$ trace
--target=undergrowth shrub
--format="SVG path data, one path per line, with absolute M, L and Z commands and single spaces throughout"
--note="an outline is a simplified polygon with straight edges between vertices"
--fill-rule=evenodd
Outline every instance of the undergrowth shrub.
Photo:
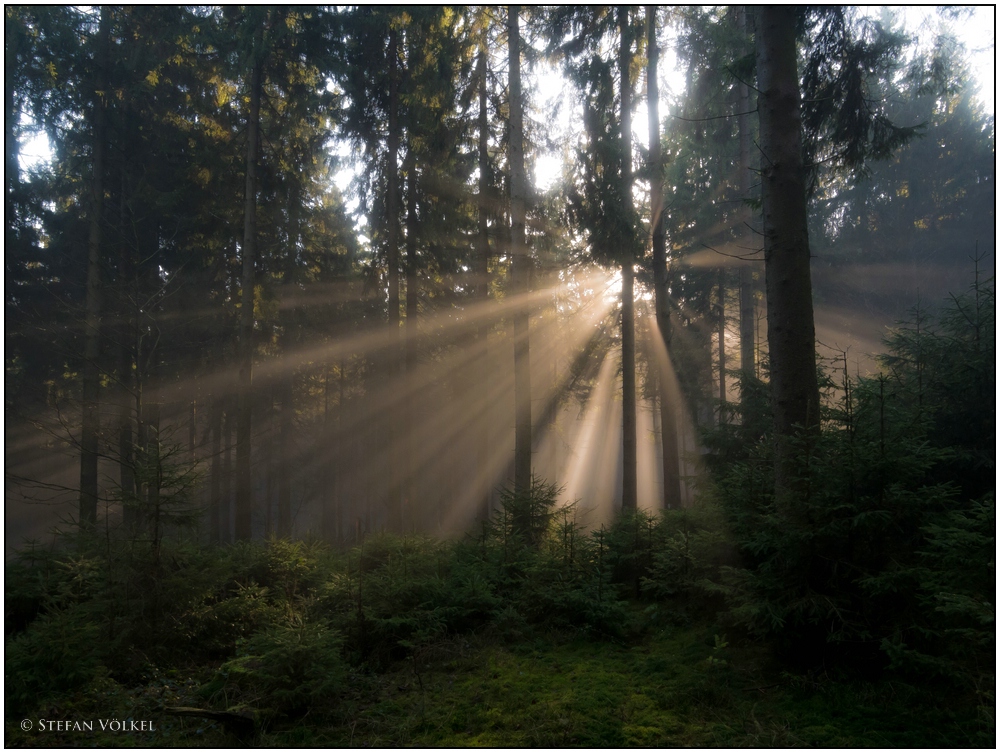
M 871 669 L 890 664 L 897 670 L 949 679 L 967 689 L 991 686 L 994 669 L 995 516 L 992 485 L 995 407 L 995 352 L 993 283 L 977 283 L 970 295 L 955 297 L 934 324 L 919 310 L 912 325 L 899 327 L 888 340 L 889 352 L 882 360 L 883 374 L 853 379 L 844 371 L 836 402 L 825 409 L 822 434 L 799 453 L 802 494 L 793 508 L 780 508 L 774 501 L 770 431 L 766 418 L 745 413 L 765 409 L 751 400 L 740 423 L 711 432 L 707 440 L 714 451 L 710 463 L 720 499 L 744 564 L 723 569 L 721 589 L 729 598 L 731 618 L 760 635 L 772 637 L 787 656 L 808 663 L 834 658 L 843 666 Z
M 295 618 L 288 624 L 270 626 L 240 643 L 237 657 L 223 664 L 219 672 L 222 687 L 218 692 L 230 708 L 251 707 L 263 713 L 290 716 L 300 715 L 317 706 L 332 706 L 344 689 L 348 668 L 342 656 L 343 644 L 341 635 L 321 622 Z
M 687 509 L 663 511 L 655 523 L 654 545 L 650 553 L 648 566 L 640 578 L 642 591 L 645 596 L 660 600 L 669 600 L 685 619 L 690 612 L 703 613 L 724 607 L 718 598 L 718 584 L 721 580 L 721 568 L 733 565 L 734 554 L 721 511 L 713 501 L 706 499 L 700 505 Z
M 9 714 L 19 715 L 33 710 L 41 702 L 57 694 L 71 691 L 92 681 L 101 667 L 102 651 L 106 646 L 102 640 L 100 627 L 89 619 L 89 615 L 78 608 L 67 608 L 46 613 L 33 622 L 28 629 L 5 642 L 5 696 Z

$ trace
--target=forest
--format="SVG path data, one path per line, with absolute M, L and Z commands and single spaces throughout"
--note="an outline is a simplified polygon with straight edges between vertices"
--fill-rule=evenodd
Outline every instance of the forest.
M 5 6 L 5 747 L 226 747 L 995 747 L 995 127 L 991 83 L 978 82 L 964 31 L 995 22 L 993 8 L 937 8 L 916 26 L 902 9 L 840 6 Z

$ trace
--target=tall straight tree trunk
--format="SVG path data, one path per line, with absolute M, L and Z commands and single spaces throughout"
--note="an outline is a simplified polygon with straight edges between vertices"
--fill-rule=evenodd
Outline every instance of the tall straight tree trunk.
M 219 509 L 220 531 L 220 543 L 229 543 L 232 539 L 232 481 L 233 475 L 232 460 L 233 408 L 234 401 L 230 395 L 223 399 L 224 408 L 223 441 L 222 486 Z
M 753 284 L 753 270 L 749 262 L 744 262 L 739 273 L 740 325 L 740 347 L 741 357 L 740 368 L 746 379 L 755 373 L 755 310 Z M 739 172 L 739 187 L 741 200 L 746 201 L 750 198 L 752 187 L 752 173 L 751 150 L 752 137 L 750 122 L 751 99 L 748 85 L 740 80 L 738 87 Z M 750 228 L 752 213 L 746 205 L 742 213 L 743 225 L 739 235 L 743 238 L 744 255 L 748 254 L 753 237 Z M 737 6 L 736 11 L 738 28 L 743 37 L 749 34 L 748 11 L 747 6 Z
M 294 420 L 293 382 L 291 373 L 287 368 L 280 382 L 279 450 L 276 456 L 281 459 L 277 474 L 277 537 L 282 538 L 290 538 L 292 534 L 291 491 L 291 471 L 295 456 L 293 450 Z
M 621 326 L 622 348 L 623 430 L 623 462 L 622 511 L 634 511 L 637 506 L 636 404 L 634 305 L 634 260 L 631 255 L 631 244 L 626 242 L 622 245 L 626 250 L 622 265 L 622 315 Z M 632 57 L 628 18 L 628 7 L 623 6 L 618 9 L 620 37 L 619 61 L 620 81 L 622 163 L 621 179 L 623 195 L 623 208 L 632 205 L 631 124 L 631 92 L 630 71 Z
M 399 222 L 400 190 L 399 154 L 401 137 L 400 104 L 399 34 L 395 26 L 390 26 L 388 47 L 389 79 L 388 125 L 386 165 L 387 194 L 386 199 L 387 276 L 388 288 L 388 326 L 393 338 L 403 339 L 400 329 L 400 227 Z M 400 457 L 389 469 L 388 511 L 390 528 L 401 526 L 402 498 L 405 482 L 405 467 Z M 384 429 L 389 445 L 396 446 L 405 439 L 405 421 L 398 421 L 388 416 Z M 405 360 L 402 354 L 405 346 L 398 348 L 391 348 L 389 358 L 390 376 L 404 377 Z
M 801 434 L 808 438 L 819 428 L 819 394 L 816 369 L 814 324 L 811 286 L 805 178 L 802 155 L 799 82 L 797 74 L 794 6 L 762 6 L 759 11 L 756 35 L 765 264 L 769 355 L 771 364 L 771 388 L 776 440 L 775 489 L 778 504 L 791 504 L 806 491 L 801 473 L 797 473 L 797 454 L 806 448 L 794 440 Z
M 487 96 L 488 92 L 487 69 L 487 30 L 484 25 L 480 44 L 477 67 L 479 105 L 478 120 L 478 150 L 479 178 L 477 215 L 478 223 L 478 250 L 475 268 L 477 297 L 484 307 L 489 297 L 489 264 L 490 254 L 488 220 L 489 166 L 488 144 L 489 128 Z M 476 388 L 482 397 L 477 414 L 477 468 L 485 469 L 489 462 L 489 428 L 487 396 L 489 392 L 488 343 L 489 324 L 481 315 L 477 334 L 478 356 L 478 376 Z M 480 506 L 483 519 L 489 519 L 491 513 L 490 504 L 490 491 L 487 485 Z
M 274 396 L 273 389 L 267 392 L 267 401 L 266 410 L 259 410 L 257 416 L 258 428 L 264 423 L 265 427 L 263 431 L 257 431 L 264 436 L 260 442 L 261 472 L 265 478 L 263 502 L 264 534 L 265 539 L 270 539 L 274 534 L 273 501 L 276 472 L 276 467 L 282 464 L 274 462 Z
M 5 180 L 5 238 L 7 245 L 7 253 L 11 253 L 14 248 L 16 213 L 15 212 L 15 192 L 20 183 L 18 154 L 19 150 L 17 131 L 20 112 L 15 99 L 17 62 L 20 33 L 12 27 L 21 21 L 5 16 Z
M 718 272 L 717 323 L 718 349 L 719 377 L 719 426 L 727 424 L 726 403 L 727 394 L 726 383 L 726 358 L 725 339 L 726 321 L 725 316 L 726 280 L 726 268 L 720 268 Z
M 280 404 L 278 450 L 274 456 L 278 460 L 277 477 L 277 500 L 276 535 L 280 538 L 292 538 L 291 483 L 292 466 L 295 462 L 293 433 L 294 415 L 294 373 L 289 365 L 281 371 L 278 387 L 278 396 Z M 287 200 L 289 251 L 286 255 L 286 261 L 283 282 L 287 289 L 296 283 L 296 261 L 301 238 L 301 185 L 293 179 L 289 184 Z M 300 331 L 296 324 L 296 309 L 293 305 L 280 312 L 279 320 L 282 325 L 282 341 L 285 352 L 289 352 L 301 338 Z
M 400 145 L 398 59 L 398 34 L 396 28 L 392 27 L 389 32 L 389 90 L 386 171 L 387 188 L 386 203 L 387 227 L 386 231 L 387 245 L 388 319 L 390 330 L 398 331 L 400 318 L 399 251 L 399 185 L 398 154 Z
M 405 305 L 406 312 L 405 329 L 405 362 L 406 384 L 404 403 L 404 456 L 403 460 L 404 478 L 404 489 L 400 520 L 400 531 L 405 532 L 408 525 L 412 525 L 415 521 L 411 508 L 415 501 L 417 468 L 414 461 L 416 424 L 416 395 L 413 387 L 416 381 L 417 355 L 416 345 L 417 339 L 418 280 L 417 275 L 418 232 L 417 203 L 418 184 L 416 162 L 412 143 L 408 148 L 405 171 L 407 176 L 406 225 L 406 248 L 405 271 L 406 284 Z
M 654 301 L 657 325 L 669 359 L 671 327 L 667 286 L 666 251 L 666 236 L 663 213 L 663 167 L 659 115 L 658 68 L 659 52 L 656 33 L 656 6 L 646 6 L 648 56 L 647 61 L 647 105 L 649 132 L 649 156 L 652 173 L 650 191 L 654 287 Z M 666 374 L 658 378 L 663 476 L 663 504 L 666 509 L 680 508 L 681 503 L 680 474 L 675 413 L 668 390 Z
M 519 6 L 508 6 L 509 106 L 510 118 L 511 222 L 511 248 L 513 281 L 516 293 L 526 293 L 529 286 L 529 260 L 527 255 L 525 225 L 527 189 L 524 162 L 523 139 L 523 105 L 521 79 L 521 46 L 519 26 Z M 529 337 L 530 318 L 527 308 L 520 308 L 513 313 L 515 432 L 514 474 L 515 494 L 521 496 L 528 494 L 531 487 L 532 460 L 531 385 Z
M 119 245 L 117 293 L 118 297 L 117 314 L 119 320 L 117 328 L 118 344 L 118 417 L 119 443 L 119 480 L 123 505 L 122 516 L 124 527 L 130 531 L 134 530 L 138 520 L 137 493 L 135 477 L 135 456 L 133 423 L 133 407 L 135 403 L 136 381 L 133 359 L 130 344 L 135 341 L 138 315 L 134 292 L 129 288 L 134 276 L 133 262 L 130 245 L 122 239 Z M 119 210 L 119 227 L 126 227 L 127 220 L 126 193 L 126 180 L 123 174 Z
M 98 33 L 94 90 L 91 202 L 89 221 L 87 277 L 86 284 L 84 362 L 82 372 L 82 409 L 79 520 L 80 527 L 91 527 L 96 524 L 98 497 L 98 440 L 100 419 L 99 408 L 100 374 L 98 362 L 100 354 L 101 324 L 101 258 L 103 221 L 106 124 L 105 112 L 108 93 L 108 76 L 111 11 L 108 6 L 102 6 Z
M 329 363 L 324 370 L 323 393 L 323 444 L 326 452 L 332 454 L 322 463 L 321 504 L 321 536 L 329 545 L 337 541 L 336 526 L 333 503 L 336 496 L 333 492 L 333 485 L 335 481 L 334 471 L 333 436 L 329 405 L 330 393 L 330 368 Z M 339 507 L 336 514 L 339 516 Z
M 261 51 L 264 25 L 260 25 L 255 32 L 250 84 L 250 104 L 248 122 L 243 248 L 243 264 L 239 342 L 239 379 L 237 421 L 235 531 L 235 540 L 249 540 L 252 535 L 252 509 L 253 505 L 251 456 L 252 426 L 252 381 L 256 232 L 256 210 L 257 172 L 262 71 Z
M 221 400 L 217 397 L 213 400 L 211 412 L 211 424 L 212 440 L 211 449 L 212 457 L 210 469 L 209 538 L 212 543 L 221 543 L 221 530 L 222 480 L 221 476 L 222 424 L 223 405 Z

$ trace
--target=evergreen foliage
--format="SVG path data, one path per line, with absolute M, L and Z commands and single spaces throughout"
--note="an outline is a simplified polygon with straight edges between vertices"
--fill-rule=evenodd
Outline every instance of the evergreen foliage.
M 991 490 L 995 364 L 993 282 L 976 282 L 969 294 L 953 298 L 931 326 L 924 311 L 888 337 L 883 374 L 855 379 L 845 373 L 834 405 L 826 411 L 823 431 L 807 468 L 799 468 L 809 485 L 792 506 L 776 506 L 769 481 L 770 431 L 756 415 L 745 416 L 745 427 L 728 427 L 713 438 L 718 452 L 713 462 L 721 499 L 744 564 L 726 569 L 723 581 L 732 619 L 755 633 L 775 638 L 788 659 L 808 665 L 825 657 L 837 657 L 845 665 L 872 668 L 889 665 L 904 672 L 933 672 L 958 683 L 965 691 L 980 691 L 991 683 L 994 645 L 994 498 Z M 960 430 L 954 422 L 957 415 L 966 417 Z

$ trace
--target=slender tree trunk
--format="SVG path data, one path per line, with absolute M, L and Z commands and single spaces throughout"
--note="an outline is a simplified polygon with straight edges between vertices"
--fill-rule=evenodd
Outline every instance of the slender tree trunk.
M 277 537 L 282 538 L 290 538 L 292 534 L 291 491 L 291 470 L 295 457 L 293 449 L 294 441 L 294 407 L 292 372 L 286 370 L 282 378 L 280 388 L 279 441 L 279 450 L 276 456 L 281 459 L 277 475 Z
M 719 380 L 719 426 L 727 424 L 726 401 L 727 396 L 726 381 L 726 356 L 725 341 L 726 319 L 725 309 L 726 287 L 726 268 L 720 268 L 718 274 L 717 321 Z
M 399 222 L 401 190 L 400 181 L 399 154 L 401 137 L 400 110 L 400 46 L 398 29 L 390 27 L 388 48 L 389 80 L 388 124 L 386 167 L 387 192 L 386 199 L 387 276 L 388 290 L 388 326 L 400 347 L 390 349 L 388 379 L 394 377 L 405 378 L 405 358 L 402 354 L 406 348 L 402 341 L 400 305 L 400 226 Z M 390 529 L 401 525 L 402 503 L 405 481 L 405 466 L 401 457 L 388 468 L 388 502 L 387 509 Z M 405 415 L 402 420 L 392 417 L 386 417 L 384 430 L 389 446 L 398 448 L 405 439 Z
M 484 27 L 480 44 L 477 75 L 479 92 L 478 135 L 479 188 L 478 193 L 478 253 L 476 257 L 477 297 L 484 307 L 489 297 L 489 265 L 490 253 L 488 224 L 489 206 L 489 158 L 488 149 L 489 127 L 488 113 L 487 48 L 486 31 Z M 479 404 L 477 420 L 477 467 L 484 470 L 489 464 L 489 432 L 488 405 L 485 397 L 489 395 L 490 372 L 488 366 L 488 341 L 489 323 L 481 316 L 477 334 L 478 348 L 478 369 L 477 390 L 482 399 Z M 480 506 L 483 519 L 488 520 L 491 514 L 491 494 L 487 485 Z
M 388 320 L 390 329 L 398 331 L 400 318 L 399 251 L 399 180 L 398 157 L 400 142 L 399 105 L 398 34 L 394 26 L 389 33 L 389 48 L 388 52 L 389 74 L 388 128 L 386 166 L 387 193 L 386 197 L 388 305 Z
M 322 457 L 321 512 L 321 533 L 323 540 L 332 545 L 336 540 L 336 528 L 334 514 L 333 503 L 335 496 L 333 492 L 334 476 L 333 465 L 336 457 L 333 447 L 333 436 L 329 405 L 330 395 L 330 368 L 328 364 L 324 371 L 323 392 L 323 453 Z
M 753 269 L 749 262 L 744 262 L 740 268 L 739 286 L 740 304 L 740 328 L 741 370 L 746 378 L 753 376 L 755 369 L 755 310 L 753 284 Z M 738 86 L 739 171 L 739 187 L 741 200 L 746 201 L 751 197 L 752 179 L 751 145 L 752 141 L 750 121 L 751 99 L 748 85 L 741 81 Z M 741 212 L 743 227 L 739 234 L 743 241 L 743 255 L 749 255 L 753 238 L 750 227 L 753 212 L 747 207 Z M 747 6 L 737 6 L 737 24 L 741 34 L 745 37 L 749 34 L 748 11 Z
M 143 406 L 145 417 L 143 421 L 145 430 L 144 435 L 145 462 L 147 465 L 146 472 L 149 479 L 145 499 L 148 520 L 151 526 L 150 530 L 156 543 L 160 532 L 160 500 L 162 485 L 162 466 L 160 454 L 160 429 L 161 407 L 159 403 L 149 402 Z
M 292 538 L 291 481 L 292 466 L 295 462 L 294 443 L 294 374 L 291 368 L 286 366 L 282 371 L 278 386 L 280 404 L 278 450 L 274 455 L 278 462 L 277 477 L 277 497 L 276 534 L 279 538 Z M 291 180 L 288 191 L 288 232 L 290 247 L 286 260 L 283 282 L 287 290 L 295 284 L 297 270 L 296 263 L 301 233 L 301 187 L 297 181 Z M 281 312 L 279 320 L 282 324 L 282 341 L 285 352 L 291 351 L 300 339 L 300 331 L 296 323 L 297 313 L 294 305 Z
M 250 105 L 248 119 L 243 255 L 239 348 L 239 378 L 237 422 L 235 539 L 248 541 L 252 536 L 252 513 L 253 501 L 251 456 L 252 428 L 252 381 L 256 232 L 256 202 L 260 107 L 262 84 L 262 62 L 260 58 L 264 25 L 260 25 L 255 32 L 253 58 L 250 80 Z
M 220 543 L 229 543 L 232 539 L 232 480 L 233 476 L 232 461 L 233 409 L 235 400 L 228 396 L 224 401 L 223 443 L 224 447 L 222 469 L 222 491 L 219 509 L 220 527 Z
M 523 105 L 521 79 L 521 47 L 519 23 L 519 6 L 508 6 L 509 105 L 510 115 L 511 234 L 512 276 L 516 293 L 524 293 L 528 291 L 530 270 L 527 252 L 525 227 L 527 190 L 524 162 L 523 139 Z M 532 467 L 531 448 L 532 434 L 531 411 L 531 385 L 529 335 L 530 320 L 527 308 L 520 308 L 513 314 L 515 431 L 514 486 L 516 495 L 525 495 L 530 492 Z
M 5 18 L 5 187 L 5 239 L 7 246 L 7 253 L 12 253 L 14 248 L 16 219 L 15 202 L 15 194 L 20 184 L 19 169 L 19 149 L 17 129 L 20 113 L 15 100 L 18 45 L 21 34 L 13 26 L 20 23 L 13 8 Z
M 656 6 L 646 6 L 648 60 L 647 75 L 647 109 L 648 113 L 651 177 L 650 192 L 654 283 L 654 301 L 657 325 L 669 359 L 671 326 L 667 285 L 666 250 L 666 235 L 663 212 L 663 169 L 659 114 L 658 69 L 659 53 L 656 31 Z M 681 503 L 680 474 L 675 413 L 669 393 L 666 375 L 661 375 L 658 380 L 663 474 L 663 504 L 666 509 L 680 508 Z
M 630 244 L 625 243 L 625 257 L 622 263 L 622 318 L 621 325 L 622 347 L 623 424 L 623 466 L 622 511 L 634 511 L 637 506 L 636 406 L 634 304 L 634 261 L 630 252 Z M 622 190 L 624 194 L 623 208 L 632 204 L 631 126 L 631 85 L 629 72 L 632 58 L 630 34 L 628 24 L 628 7 L 623 6 L 618 9 L 619 30 L 621 35 L 619 54 L 622 158 Z
M 406 251 L 405 270 L 406 284 L 405 305 L 406 311 L 405 330 L 405 354 L 406 394 L 404 401 L 404 490 L 399 524 L 401 533 L 414 523 L 412 507 L 415 502 L 417 468 L 414 461 L 416 425 L 416 395 L 413 387 L 416 381 L 417 357 L 418 276 L 417 243 L 418 237 L 417 201 L 418 183 L 416 161 L 411 143 L 406 158 L 407 189 L 406 216 Z
M 98 440 L 100 424 L 99 402 L 100 376 L 98 361 L 100 353 L 102 299 L 101 294 L 101 259 L 103 220 L 106 124 L 105 119 L 106 99 L 108 95 L 108 52 L 110 32 L 110 7 L 102 5 L 97 42 L 96 69 L 94 83 L 91 203 L 89 221 L 87 279 L 86 284 L 84 362 L 82 372 L 82 410 L 79 521 L 80 527 L 91 527 L 96 523 L 98 498 Z
M 138 314 L 130 284 L 134 278 L 134 272 L 130 245 L 123 238 L 119 244 L 118 273 L 117 291 L 118 295 L 118 392 L 119 468 L 121 493 L 123 505 L 122 514 L 123 524 L 127 530 L 133 531 L 138 521 L 137 494 L 135 475 L 135 456 L 133 424 L 133 408 L 135 401 L 136 382 L 135 369 L 139 365 L 134 362 L 130 344 L 135 342 Z M 126 200 L 126 182 L 123 175 L 119 211 L 119 227 L 125 227 L 127 221 Z
M 209 526 L 210 542 L 215 543 L 221 543 L 222 519 L 221 515 L 222 499 L 221 457 L 222 449 L 222 425 L 223 405 L 221 400 L 217 397 L 213 400 L 211 421 L 212 441 L 212 457 L 210 469 L 210 493 Z
M 796 62 L 795 9 L 789 6 L 762 6 L 759 11 L 756 38 L 762 166 L 762 187 L 769 357 L 771 364 L 771 387 L 776 439 L 775 493 L 779 504 L 791 504 L 806 491 L 796 461 L 803 448 L 794 438 L 803 433 L 807 437 L 819 430 L 819 395 L 816 366 L 805 182 L 802 154 L 799 87 Z

